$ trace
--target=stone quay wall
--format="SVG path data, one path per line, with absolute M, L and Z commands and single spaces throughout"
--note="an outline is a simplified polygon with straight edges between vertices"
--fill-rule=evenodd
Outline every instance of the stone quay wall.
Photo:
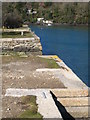
M 2 43 L 1 47 L 0 47 L 2 50 L 2 52 L 10 51 L 19 52 L 28 52 L 26 53 L 34 52 L 41 55 L 42 53 L 42 47 L 40 42 L 40 38 L 38 36 L 34 35 L 34 34 L 33 32 L 33 37 L 31 38 L 1 38 L 0 40 Z

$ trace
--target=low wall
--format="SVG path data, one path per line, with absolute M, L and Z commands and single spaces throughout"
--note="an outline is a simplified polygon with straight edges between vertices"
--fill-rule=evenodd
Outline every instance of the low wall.
M 34 37 L 30 38 L 1 38 L 0 41 L 2 42 L 2 46 L 0 46 L 0 47 L 2 50 L 2 52 L 10 51 L 19 52 L 34 52 L 38 54 L 42 54 L 42 47 L 40 42 L 40 38 L 38 36 L 34 35 Z

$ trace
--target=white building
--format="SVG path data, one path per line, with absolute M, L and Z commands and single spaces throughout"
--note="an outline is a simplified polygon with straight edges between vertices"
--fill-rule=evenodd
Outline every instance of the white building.
M 53 22 L 49 20 L 46 20 L 45 23 L 48 24 L 53 24 Z
M 37 11 L 33 11 L 32 14 L 37 14 Z
M 32 10 L 30 9 L 28 9 L 28 14 L 32 14 Z
M 40 22 L 44 20 L 44 18 L 37 18 L 37 22 Z
M 37 14 L 37 11 L 36 10 L 32 11 L 32 9 L 28 9 L 28 13 L 29 15 L 32 14 Z

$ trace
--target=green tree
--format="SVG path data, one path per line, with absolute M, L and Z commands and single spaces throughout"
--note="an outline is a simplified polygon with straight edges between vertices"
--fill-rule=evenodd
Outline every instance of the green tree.
M 6 26 L 8 28 L 16 28 L 21 27 L 23 22 L 22 21 L 21 17 L 17 14 L 13 13 L 9 13 L 7 16 L 6 21 L 5 19 L 4 26 Z
M 47 7 L 48 7 L 52 5 L 52 2 L 46 2 L 44 3 L 46 8 Z

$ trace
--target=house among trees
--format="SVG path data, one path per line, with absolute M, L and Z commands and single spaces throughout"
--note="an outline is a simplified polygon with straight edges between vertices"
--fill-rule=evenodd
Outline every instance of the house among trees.
M 44 18 L 37 18 L 37 23 L 43 22 Z
M 54 23 L 50 20 L 43 20 L 43 24 L 50 26 Z
M 32 10 L 30 9 L 28 9 L 27 12 L 29 15 L 32 14 Z
M 44 25 L 46 25 L 51 26 L 53 23 L 53 21 L 49 20 L 44 20 L 44 18 L 37 18 L 37 22 L 38 24 L 41 23 Z
M 37 11 L 33 9 L 28 9 L 27 13 L 30 15 L 35 14 L 37 14 Z

